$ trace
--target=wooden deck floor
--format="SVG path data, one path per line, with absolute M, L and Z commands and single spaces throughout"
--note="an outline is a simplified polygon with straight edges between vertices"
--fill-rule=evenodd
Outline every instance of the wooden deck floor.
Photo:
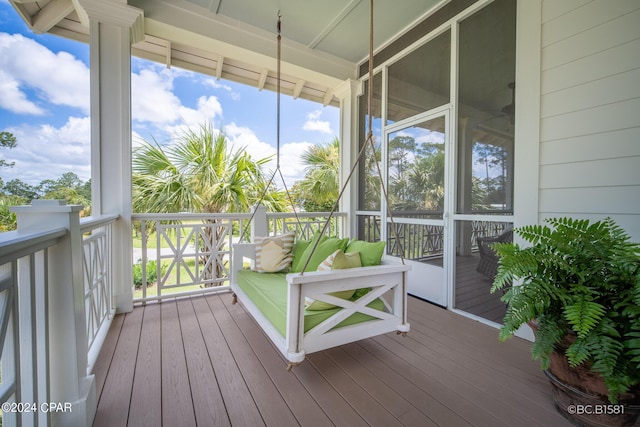
M 476 271 L 480 256 L 476 253 L 468 256 L 456 256 L 456 263 L 455 288 L 455 307 L 466 312 L 479 316 L 497 323 L 502 323 L 506 310 L 506 306 L 500 299 L 502 292 L 491 294 L 490 289 L 492 285 L 492 280 L 481 274 Z
M 241 305 L 230 305 L 230 293 L 168 301 L 136 308 L 130 313 L 115 318 L 95 369 L 99 402 L 94 426 L 252 426 L 395 426 L 562 426 L 570 424 L 556 412 L 551 400 L 549 384 L 536 363 L 531 362 L 528 342 L 518 339 L 499 344 L 495 329 L 413 298 L 409 302 L 411 332 L 405 337 L 389 334 L 309 355 L 304 363 L 289 373 L 284 360 Z

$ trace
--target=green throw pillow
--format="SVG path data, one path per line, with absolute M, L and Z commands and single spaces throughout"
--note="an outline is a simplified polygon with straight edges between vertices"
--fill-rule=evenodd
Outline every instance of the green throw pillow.
M 345 252 L 359 252 L 362 266 L 374 266 L 380 264 L 383 255 L 386 242 L 382 241 L 373 243 L 360 240 L 353 240 L 348 245 Z
M 359 252 L 351 252 L 345 253 L 341 251 L 336 254 L 336 255 L 332 265 L 332 270 L 343 269 L 354 268 L 362 266 Z
M 314 238 L 303 254 L 298 265 L 296 272 L 302 271 L 309 258 L 309 261 L 304 271 L 315 271 L 322 261 L 337 250 L 340 249 L 344 251 L 348 242 L 348 238 L 343 239 L 339 239 L 335 237 L 328 237 L 324 235 L 320 236 L 314 236 Z M 314 251 L 315 242 L 319 237 L 319 242 Z
M 291 272 L 300 272 L 309 258 L 314 245 L 317 240 L 324 241 L 328 237 L 325 235 L 321 235 L 319 231 L 312 236 L 312 238 L 306 246 L 300 253 L 294 248 L 294 258 L 292 263 Z M 307 272 L 311 268 L 307 267 Z
M 344 251 L 349 240 L 348 238 L 340 239 L 333 237 L 329 237 L 320 242 L 315 250 L 310 255 L 310 260 L 308 265 L 306 271 L 315 271 L 320 264 L 330 255 L 339 249 Z M 310 245 L 308 249 L 313 250 L 313 245 Z
M 290 271 L 294 272 L 298 272 L 303 267 L 300 264 L 303 254 L 308 247 L 311 243 L 311 240 L 297 240 L 294 245 L 293 254 L 293 260 L 291 266 Z

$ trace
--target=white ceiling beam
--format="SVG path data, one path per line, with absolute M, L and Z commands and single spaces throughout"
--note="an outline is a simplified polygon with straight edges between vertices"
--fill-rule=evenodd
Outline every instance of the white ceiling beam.
M 326 106 L 330 104 L 332 99 L 333 99 L 333 91 L 331 90 L 327 90 L 327 91 L 323 97 L 323 102 L 322 100 L 323 106 Z
M 166 40 L 166 65 L 167 69 L 170 69 L 171 67 L 171 62 L 172 56 L 171 58 L 172 51 L 171 42 L 170 40 Z
M 264 87 L 268 73 L 268 69 L 266 68 L 262 68 L 260 74 L 258 82 L 258 87 L 259 91 L 262 91 Z
M 305 80 L 301 79 L 297 80 L 297 81 L 293 91 L 293 98 L 296 99 L 299 97 L 306 82 Z
M 88 28 L 89 26 L 89 18 L 87 13 L 85 9 L 80 5 L 79 0 L 72 0 L 77 14 L 82 25 Z
M 76 9 L 75 8 L 73 2 L 70 0 L 53 0 L 41 9 L 38 13 L 33 16 L 32 23 L 32 28 L 35 33 L 45 33 Z
M 144 41 L 145 35 L 144 10 L 140 9 L 127 4 L 113 1 L 95 0 L 78 0 L 79 6 L 85 10 L 88 16 L 94 19 L 111 24 L 130 28 L 130 40 L 132 44 Z M 160 38 L 168 39 L 165 36 Z
M 217 60 L 216 71 L 216 79 L 219 80 L 221 79 L 222 75 L 223 68 L 225 57 L 221 55 L 219 55 Z

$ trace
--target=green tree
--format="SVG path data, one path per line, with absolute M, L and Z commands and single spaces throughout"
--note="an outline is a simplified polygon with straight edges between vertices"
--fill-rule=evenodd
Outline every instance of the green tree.
M 81 216 L 87 216 L 91 214 L 91 192 L 86 190 L 88 184 L 90 190 L 90 181 L 84 183 L 74 172 L 66 172 L 61 177 L 56 180 L 50 179 L 43 180 L 35 189 L 39 196 L 44 199 L 53 199 L 64 200 L 69 204 L 82 205 L 83 209 Z
M 17 143 L 16 137 L 10 132 L 2 131 L 0 134 L 0 148 L 7 148 L 11 149 L 16 147 Z M 13 167 L 15 164 L 15 162 L 8 162 L 3 159 L 0 159 L 0 167 Z
M 328 144 L 316 144 L 310 147 L 303 153 L 302 158 L 303 162 L 306 166 L 304 179 L 296 183 L 295 188 L 295 192 L 298 203 L 308 212 L 317 212 L 330 211 L 334 205 L 339 193 L 339 170 L 340 160 L 339 156 L 340 148 L 340 142 L 338 138 L 334 138 L 334 140 Z
M 34 199 L 38 198 L 38 193 L 37 188 L 26 183 L 25 183 L 19 179 L 13 179 L 4 185 L 3 189 L 7 194 L 21 198 L 28 202 Z
M 189 130 L 178 136 L 172 144 L 162 146 L 156 142 L 143 141 L 133 152 L 132 164 L 133 170 L 133 212 L 164 213 L 193 212 L 208 213 L 246 212 L 259 201 L 270 211 L 282 211 L 286 205 L 284 194 L 273 187 L 267 188 L 269 181 L 263 170 L 268 158 L 254 161 L 244 149 L 233 149 L 224 134 L 216 132 L 211 125 L 207 124 L 200 127 L 197 131 Z M 205 277 L 209 279 L 219 276 L 221 267 L 216 263 L 205 260 L 205 265 L 210 266 Z M 219 240 L 220 235 L 208 234 L 209 244 Z M 214 224 L 216 220 L 207 220 L 206 224 Z M 207 226 L 206 230 L 211 233 L 212 228 Z M 212 227 L 220 232 L 222 228 Z
M 16 229 L 16 217 L 15 213 L 10 212 L 10 207 L 23 204 L 25 203 L 23 199 L 15 196 L 10 196 L 0 195 L 0 232 L 12 231 Z
M 484 178 L 480 181 L 484 188 L 487 197 L 484 203 L 489 210 L 491 204 L 505 204 L 506 198 L 507 165 L 508 151 L 504 146 L 485 143 L 477 142 L 473 145 L 474 159 L 475 163 L 484 167 Z
M 215 132 L 211 125 L 202 125 L 198 131 L 189 130 L 178 136 L 174 143 L 163 147 L 156 142 L 143 141 L 141 145 L 133 151 L 133 204 L 134 212 L 168 213 L 189 212 L 207 213 L 244 212 L 259 201 L 268 183 L 268 179 L 263 170 L 268 158 L 254 161 L 244 149 L 235 149 L 230 146 L 225 135 Z M 270 187 L 261 201 L 271 211 L 282 211 L 286 205 L 282 192 Z

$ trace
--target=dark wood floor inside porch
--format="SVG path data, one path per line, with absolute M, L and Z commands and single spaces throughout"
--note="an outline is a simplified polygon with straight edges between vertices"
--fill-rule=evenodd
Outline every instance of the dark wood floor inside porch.
M 495 329 L 413 298 L 409 302 L 411 332 L 405 337 L 389 334 L 309 355 L 304 363 L 289 373 L 284 360 L 255 323 L 240 305 L 231 305 L 230 293 L 168 301 L 136 308 L 129 314 L 116 316 L 95 368 L 99 405 L 93 426 L 256 426 L 399 425 L 422 426 L 557 426 L 570 425 L 554 410 L 550 387 L 538 364 L 530 361 L 529 342 L 518 339 L 499 344 Z

